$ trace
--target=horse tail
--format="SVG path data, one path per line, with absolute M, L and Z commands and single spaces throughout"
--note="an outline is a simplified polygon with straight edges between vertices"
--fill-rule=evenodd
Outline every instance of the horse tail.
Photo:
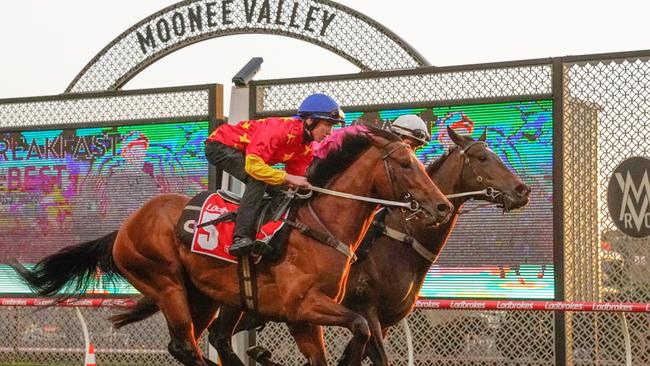
M 135 307 L 127 312 L 110 317 L 109 318 L 115 328 L 118 329 L 126 325 L 143 320 L 152 316 L 161 310 L 153 300 L 145 297 L 139 299 Z
M 16 262 L 9 264 L 29 287 L 37 294 L 43 296 L 58 296 L 58 301 L 80 295 L 88 289 L 96 275 L 98 268 L 109 276 L 109 280 L 113 279 L 115 275 L 119 275 L 119 271 L 116 266 L 112 256 L 112 250 L 117 234 L 117 230 L 100 238 L 83 243 L 67 247 L 39 261 L 31 270 Z M 65 290 L 65 294 L 58 294 L 61 290 Z

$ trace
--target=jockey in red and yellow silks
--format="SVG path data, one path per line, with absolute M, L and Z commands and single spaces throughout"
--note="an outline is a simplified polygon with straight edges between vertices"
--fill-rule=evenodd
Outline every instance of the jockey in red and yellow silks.
M 256 219 L 261 206 L 262 199 L 265 192 L 273 193 L 274 187 L 285 184 L 295 187 L 306 187 L 310 185 L 304 175 L 313 157 L 312 142 L 322 140 L 330 134 L 335 124 L 344 123 L 344 116 L 338 104 L 329 96 L 322 94 L 312 94 L 301 103 L 296 116 L 284 118 L 275 117 L 258 120 L 242 121 L 235 125 L 225 124 L 217 128 L 206 141 L 206 157 L 218 170 L 222 170 L 232 175 L 246 184 L 237 215 L 233 243 L 229 250 L 230 254 L 238 256 L 248 254 L 254 246 Z M 285 170 L 275 169 L 273 165 L 284 162 Z
M 234 148 L 245 154 L 245 171 L 254 178 L 272 185 L 279 185 L 284 183 L 287 174 L 304 176 L 307 168 L 312 159 L 311 139 L 305 133 L 302 121 L 296 117 L 290 118 L 270 118 L 258 120 L 243 121 L 236 125 L 230 125 L 226 124 L 221 126 L 209 136 L 208 141 L 215 141 Z M 280 163 L 285 163 L 285 170 L 275 169 L 271 166 Z

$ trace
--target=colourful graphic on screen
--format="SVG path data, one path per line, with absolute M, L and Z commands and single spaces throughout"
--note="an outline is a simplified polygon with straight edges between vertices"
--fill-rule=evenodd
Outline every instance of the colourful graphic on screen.
M 204 157 L 203 144 L 208 132 L 208 121 L 175 123 L 0 133 L 0 263 L 13 258 L 29 265 L 64 247 L 93 239 L 118 229 L 122 221 L 150 198 L 161 193 L 175 192 L 191 195 L 208 188 L 208 165 Z M 30 293 L 26 287 L 19 285 L 11 271 L 5 266 L 0 266 L 0 293 Z M 133 289 L 122 281 L 114 284 L 107 283 L 98 275 L 98 284 L 93 291 L 100 293 L 135 293 Z
M 505 165 L 532 188 L 531 201 L 524 209 L 504 214 L 499 210 L 490 206 L 481 207 L 482 202 L 467 202 L 462 208 L 470 212 L 459 217 L 455 228 L 437 262 L 428 273 L 420 296 L 428 298 L 493 298 L 516 299 L 552 299 L 554 294 L 553 249 L 553 173 L 553 135 L 552 100 L 488 104 L 383 111 L 368 113 L 348 113 L 346 117 L 349 123 L 359 119 L 371 122 L 386 124 L 404 114 L 418 114 L 431 125 L 432 141 L 417 151 L 418 158 L 426 164 L 438 158 L 453 144 L 447 135 L 446 128 L 451 126 L 458 133 L 471 135 L 476 139 L 487 129 L 487 142 L 492 150 L 504 161 Z

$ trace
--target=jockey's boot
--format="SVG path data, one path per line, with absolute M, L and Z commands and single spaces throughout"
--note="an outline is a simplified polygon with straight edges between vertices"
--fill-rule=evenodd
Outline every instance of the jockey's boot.
M 247 237 L 236 237 L 229 249 L 229 254 L 236 256 L 240 256 L 249 254 L 253 248 L 255 243 L 251 238 Z

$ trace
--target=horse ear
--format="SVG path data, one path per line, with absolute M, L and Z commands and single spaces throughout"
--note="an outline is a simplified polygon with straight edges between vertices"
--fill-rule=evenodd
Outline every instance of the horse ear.
M 480 141 L 484 142 L 486 141 L 487 131 L 487 127 L 485 127 L 483 132 L 479 139 L 477 140 Z
M 451 127 L 447 126 L 447 132 L 452 141 L 457 145 L 462 147 L 464 145 L 464 141 L 462 137 L 455 132 Z

